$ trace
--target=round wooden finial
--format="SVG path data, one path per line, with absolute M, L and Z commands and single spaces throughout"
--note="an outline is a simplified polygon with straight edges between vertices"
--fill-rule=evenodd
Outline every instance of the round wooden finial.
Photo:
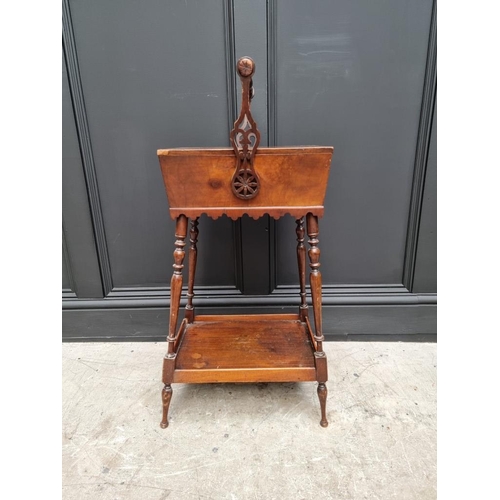
M 239 59 L 237 63 L 237 69 L 240 76 L 244 77 L 248 77 L 254 74 L 255 70 L 255 63 L 250 57 L 246 56 L 244 56 Z

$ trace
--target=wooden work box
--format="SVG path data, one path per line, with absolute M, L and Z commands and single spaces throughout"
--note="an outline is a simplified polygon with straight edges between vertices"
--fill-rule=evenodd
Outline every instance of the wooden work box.
M 321 283 L 318 218 L 324 214 L 324 201 L 333 149 L 328 147 L 259 148 L 260 135 L 250 111 L 250 102 L 253 94 L 252 79 L 256 65 L 246 56 L 238 61 L 237 69 L 242 82 L 242 108 L 230 136 L 232 148 L 200 149 L 196 148 L 159 150 L 158 155 L 169 203 L 170 216 L 176 221 L 174 260 L 171 288 L 168 346 L 163 365 L 163 409 L 162 428 L 168 427 L 168 412 L 172 394 L 171 383 L 269 382 L 317 381 L 321 412 L 321 425 L 326 428 L 327 360 L 322 345 Z M 297 314 L 219 316 L 215 315 L 195 315 L 193 303 L 197 255 L 198 219 L 203 213 L 215 219 L 225 214 L 234 220 L 246 214 L 256 219 L 267 214 L 276 219 L 290 213 L 296 220 L 298 272 L 300 287 Z M 189 232 L 189 269 L 187 299 L 184 316 L 178 328 L 188 218 L 191 222 Z M 309 238 L 310 283 L 314 324 L 314 330 L 310 323 L 306 292 L 306 248 L 304 243 L 306 231 Z

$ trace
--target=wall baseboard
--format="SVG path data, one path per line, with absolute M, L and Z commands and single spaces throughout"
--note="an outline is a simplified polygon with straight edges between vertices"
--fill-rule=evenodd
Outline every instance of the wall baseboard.
M 347 298 L 342 296 L 336 297 L 337 304 L 332 296 L 323 307 L 323 330 L 327 340 L 350 340 L 435 341 L 437 330 L 437 307 L 434 295 L 407 294 L 401 294 L 399 304 L 394 296 L 383 297 L 378 295 L 357 297 L 357 304 L 352 297 L 346 302 Z M 136 298 L 128 299 L 64 300 L 63 312 L 63 341 L 164 341 L 167 335 L 168 309 L 166 298 Z M 265 304 L 262 297 L 218 297 L 210 305 L 207 299 L 196 307 L 197 314 L 250 314 L 295 312 L 298 308 L 296 299 L 292 302 L 284 297 L 275 297 L 271 303 L 268 295 Z

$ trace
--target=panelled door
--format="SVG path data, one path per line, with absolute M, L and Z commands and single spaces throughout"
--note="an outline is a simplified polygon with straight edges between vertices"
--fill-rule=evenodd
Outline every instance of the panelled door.
M 435 6 L 432 0 L 389 0 L 385 2 L 330 0 L 217 0 L 199 1 L 63 0 L 63 339 L 160 339 L 165 337 L 175 224 L 170 219 L 156 152 L 159 148 L 229 146 L 229 133 L 239 107 L 240 93 L 235 71 L 236 59 L 249 54 L 257 64 L 252 112 L 261 130 L 261 146 L 322 145 L 335 146 L 324 217 L 320 222 L 321 269 L 324 283 L 324 329 L 327 337 L 354 335 L 434 335 L 436 331 L 436 173 L 435 140 L 436 45 Z M 214 220 L 201 218 L 195 305 L 216 312 L 258 312 L 262 310 L 294 310 L 298 305 L 294 220 L 244 219 L 234 222 L 225 217 Z

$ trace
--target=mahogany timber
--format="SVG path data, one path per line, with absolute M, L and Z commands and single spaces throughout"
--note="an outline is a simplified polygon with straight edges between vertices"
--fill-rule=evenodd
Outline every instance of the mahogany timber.
M 174 254 L 174 262 L 173 266 L 174 270 L 171 281 L 170 300 L 171 305 L 170 309 L 169 324 L 169 334 L 167 338 L 168 346 L 168 355 L 172 355 L 174 351 L 175 336 L 181 296 L 183 279 L 182 272 L 184 267 L 183 263 L 185 255 L 185 239 L 187 231 L 187 218 L 182 215 L 177 218 L 175 237 L 176 237 Z
M 230 133 L 230 140 L 235 154 L 236 162 L 235 171 L 231 183 L 233 193 L 236 197 L 244 200 L 248 200 L 254 198 L 258 194 L 260 186 L 259 177 L 255 171 L 253 166 L 255 154 L 260 144 L 260 133 L 250 111 L 250 103 L 254 95 L 252 77 L 255 72 L 255 63 L 250 57 L 244 57 L 239 59 L 237 66 L 237 70 L 239 74 L 242 85 L 242 99 L 240 113 Z
M 315 327 L 315 338 L 317 345 L 317 350 L 322 352 L 322 342 L 324 339 L 322 332 L 322 316 L 321 312 L 322 296 L 322 278 L 319 269 L 320 265 L 319 261 L 320 255 L 320 250 L 318 246 L 319 242 L 318 237 L 319 233 L 318 218 L 310 213 L 307 213 L 307 232 L 309 239 L 310 248 L 308 252 L 311 270 L 310 275 L 310 283 L 313 307 L 313 311 Z
M 188 280 L 187 303 L 185 307 L 185 318 L 192 324 L 194 317 L 193 296 L 194 298 L 194 283 L 196 270 L 197 256 L 197 243 L 199 231 L 198 228 L 198 218 L 191 220 L 190 239 L 191 245 L 189 251 L 189 271 Z
M 241 316 L 228 316 L 216 318 L 208 316 L 195 318 L 194 323 L 188 324 L 176 357 L 173 382 L 209 383 L 220 382 L 271 382 L 312 381 L 316 380 L 315 358 L 306 325 L 299 320 L 297 315 L 253 315 L 241 320 Z
M 253 95 L 252 77 L 255 71 L 255 64 L 248 56 L 239 59 L 237 67 L 243 86 L 242 110 L 231 134 L 232 148 L 199 149 L 195 148 L 158 150 L 158 154 L 172 218 L 176 220 L 174 262 L 170 293 L 170 310 L 167 352 L 163 358 L 162 428 L 168 427 L 168 413 L 172 395 L 172 383 L 271 382 L 318 381 L 317 392 L 321 410 L 320 426 L 327 427 L 326 409 L 327 389 L 325 384 L 328 378 L 327 359 L 322 347 L 323 340 L 321 306 L 321 280 L 318 218 L 324 215 L 324 201 L 333 147 L 303 146 L 280 148 L 258 148 L 259 133 L 250 111 L 250 101 Z M 193 300 L 197 255 L 198 219 L 203 213 L 215 219 L 225 214 L 234 220 L 246 214 L 256 219 L 266 214 L 276 219 L 290 213 L 296 220 L 297 258 L 300 292 L 297 298 L 298 314 L 226 316 L 196 315 Z M 188 219 L 191 218 L 187 299 L 184 318 L 177 331 L 182 286 Z M 309 258 L 309 281 L 312 299 L 313 330 L 309 317 L 306 283 L 306 252 Z M 307 231 L 309 250 L 304 245 Z
M 301 218 L 296 220 L 297 250 L 297 257 L 299 274 L 300 294 L 301 302 L 300 309 L 300 317 L 303 322 L 308 319 L 308 307 L 306 297 L 306 252 L 304 244 L 305 235 L 304 222 L 304 217 Z
M 261 148 L 255 153 L 254 168 L 259 177 L 260 185 L 258 196 L 248 200 L 238 199 L 232 192 L 231 182 L 234 171 L 235 154 L 233 150 L 228 148 L 216 149 L 200 149 L 194 148 L 157 150 L 169 204 L 171 217 L 174 219 L 181 215 L 191 218 L 196 218 L 205 214 L 215 219 L 225 214 L 234 220 L 246 214 L 256 219 L 266 214 L 276 219 L 290 213 L 296 220 L 310 213 L 321 218 L 324 213 L 324 200 L 333 151 L 333 147 L 304 147 L 299 146 L 283 148 Z
M 171 385 L 165 385 L 162 391 L 163 418 L 160 424 L 161 428 L 167 428 L 169 424 L 168 419 L 168 412 L 172 396 L 173 391 Z
M 326 407 L 327 393 L 327 389 L 325 383 L 319 383 L 317 389 L 317 391 L 318 397 L 320 401 L 321 415 L 320 425 L 323 427 L 327 427 L 328 426 L 328 422 L 326 416 Z
M 184 265 L 185 249 L 185 239 L 187 232 L 187 218 L 184 214 L 176 218 L 175 245 L 175 249 L 173 253 L 174 258 L 174 262 L 173 266 L 174 270 L 171 281 L 170 300 L 169 331 L 167 339 L 168 347 L 164 360 L 163 373 L 163 377 L 164 387 L 162 391 L 163 417 L 160 426 L 164 428 L 168 427 L 168 412 L 172 395 L 171 381 L 171 377 L 174 367 L 177 345 L 183 330 L 182 324 L 177 337 L 175 331 L 177 324 L 182 288 L 182 284 L 183 278 L 182 273 Z
M 239 321 L 237 322 L 246 321 L 255 321 L 278 320 L 290 320 L 295 321 L 299 320 L 299 315 L 291 313 L 284 314 L 250 314 L 242 316 L 240 315 L 197 315 L 196 320 L 200 322 L 203 321 Z

